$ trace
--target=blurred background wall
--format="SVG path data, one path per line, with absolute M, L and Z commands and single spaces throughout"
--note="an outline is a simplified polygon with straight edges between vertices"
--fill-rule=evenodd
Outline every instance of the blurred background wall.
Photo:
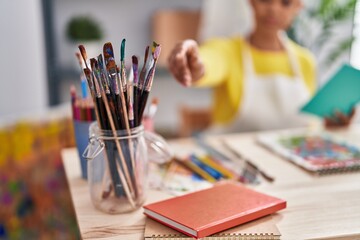
M 0 58 L 0 118 L 6 116 L 25 115 L 34 112 L 40 111 L 48 106 L 48 96 L 47 89 L 45 43 L 44 35 L 42 9 L 42 5 L 40 0 L 2 0 L 0 3 L 0 30 L 1 34 L 0 41 L 0 52 L 2 56 Z
M 75 1 L 69 0 L 53 0 L 54 5 L 53 7 L 54 15 L 54 32 L 56 43 L 56 52 L 59 63 L 60 71 L 59 75 L 61 80 L 59 87 L 60 94 L 59 97 L 60 102 L 64 102 L 69 101 L 69 88 L 70 84 L 79 83 L 76 79 L 77 75 L 77 67 L 74 54 L 77 49 L 77 44 L 73 44 L 67 39 L 66 32 L 67 23 L 75 16 L 82 15 L 90 16 L 97 21 L 103 30 L 104 36 L 98 47 L 98 51 L 102 51 L 102 44 L 107 41 L 113 42 L 115 56 L 119 57 L 119 46 L 122 38 L 126 38 L 126 63 L 131 63 L 131 56 L 135 55 L 143 57 L 146 45 L 150 44 L 153 39 L 165 45 L 161 57 L 161 63 L 166 62 L 164 51 L 167 45 L 162 43 L 163 35 L 154 36 L 154 16 L 159 13 L 171 11 L 182 12 L 199 12 L 202 5 L 202 1 L 195 1 L 187 0 L 183 1 L 171 0 L 160 0 L 148 1 L 144 0 L 122 1 L 113 0 L 99 1 L 93 0 L 85 1 L 79 0 Z M 181 104 L 187 104 L 196 107 L 209 106 L 210 102 L 210 90 L 206 89 L 186 89 L 174 81 L 164 66 L 160 64 L 157 69 L 152 91 L 150 97 L 159 97 L 159 106 L 155 121 L 157 129 L 162 129 L 170 134 L 175 134 L 178 126 L 178 111 Z M 164 27 L 169 28 L 171 32 L 167 32 L 168 36 L 175 34 L 180 30 L 177 28 L 177 22 L 171 22 L 167 21 Z
M 25 115 L 44 109 L 62 104 L 68 104 L 70 100 L 69 89 L 70 85 L 75 84 L 80 90 L 79 71 L 75 57 L 78 42 L 69 41 L 66 31 L 68 22 L 76 16 L 89 16 L 96 21 L 102 30 L 103 35 L 97 46 L 99 53 L 103 43 L 110 40 L 113 44 L 115 49 L 115 56 L 119 55 L 119 45 L 122 38 L 127 38 L 126 51 L 126 62 L 130 64 L 130 57 L 134 54 L 142 57 L 146 45 L 150 44 L 153 39 L 159 41 L 165 47 L 171 48 L 170 43 L 161 41 L 165 34 L 174 38 L 188 37 L 186 30 L 195 27 L 188 24 L 184 27 L 181 18 L 174 18 L 170 21 L 163 20 L 156 24 L 155 17 L 165 13 L 188 14 L 197 19 L 198 31 L 194 38 L 203 41 L 214 36 L 228 36 L 236 34 L 246 34 L 252 27 L 251 11 L 246 0 L 229 0 L 225 1 L 211 0 L 200 0 L 196 1 L 188 0 L 179 1 L 175 0 L 134 0 L 130 1 L 107 0 L 103 1 L 89 0 L 2 0 L 0 4 L 0 29 L 2 33 L 0 49 L 4 55 L 0 60 L 0 66 L 2 74 L 0 78 L 0 116 L 4 118 L 9 115 Z M 162 62 L 157 69 L 151 97 L 159 97 L 159 109 L 155 117 L 156 128 L 172 134 L 178 133 L 180 109 L 182 105 L 190 106 L 194 108 L 208 108 L 211 103 L 211 91 L 207 89 L 184 88 L 175 81 L 166 69 L 166 55 L 161 55 Z M 344 50 L 336 60 L 330 64 L 319 64 L 318 75 L 318 82 L 319 86 L 325 83 L 328 77 L 344 62 L 350 61 L 360 67 L 359 53 L 360 49 L 357 39 L 352 46 Z M 338 38 L 348 38 L 352 36 L 354 27 L 353 17 L 351 16 L 338 22 L 332 30 L 336 34 L 326 40 L 320 54 L 315 53 L 318 62 L 322 63 L 333 46 L 338 44 Z M 308 45 L 304 38 L 317 38 L 317 34 L 321 29 L 321 24 L 312 19 L 304 22 L 312 35 L 305 34 L 305 27 L 297 23 L 297 39 Z M 309 13 L 317 2 L 306 0 L 303 19 L 309 18 Z M 157 28 L 163 28 L 162 34 L 157 33 Z M 199 18 L 193 16 L 195 12 L 199 13 Z

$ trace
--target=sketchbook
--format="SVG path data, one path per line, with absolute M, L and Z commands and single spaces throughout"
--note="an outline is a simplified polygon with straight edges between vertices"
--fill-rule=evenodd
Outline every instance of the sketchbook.
M 219 240 L 224 239 L 229 240 L 233 239 L 252 240 L 254 239 L 259 240 L 280 239 L 281 234 L 276 226 L 273 215 L 270 215 L 248 223 L 237 226 L 216 234 L 203 238 L 202 239 L 210 240 L 213 239 Z M 189 240 L 194 238 L 185 235 L 152 219 L 148 218 L 146 220 L 144 238 L 146 240 L 160 239 L 164 239 Z
M 259 134 L 258 138 L 258 142 L 270 150 L 278 154 L 288 160 L 309 171 L 320 174 L 326 174 L 351 171 L 360 170 L 360 149 L 356 146 L 344 140 L 325 132 L 319 133 L 306 133 L 303 131 L 284 131 L 285 132 Z

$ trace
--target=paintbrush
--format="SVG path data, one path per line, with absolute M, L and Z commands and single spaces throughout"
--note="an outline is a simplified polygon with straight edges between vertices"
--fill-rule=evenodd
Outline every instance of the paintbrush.
M 258 166 L 249 160 L 244 158 L 241 154 L 237 151 L 228 143 L 224 140 L 220 141 L 222 142 L 223 146 L 227 148 L 230 152 L 238 158 L 242 160 L 246 164 L 252 168 L 257 172 L 265 179 L 270 182 L 273 182 L 274 180 L 274 178 L 266 173 L 267 172 L 262 171 Z
M 128 99 L 127 98 L 128 106 L 128 112 L 129 122 L 130 128 L 134 128 L 135 127 L 134 116 L 133 99 L 134 94 L 133 90 L 134 82 L 134 74 L 132 68 L 130 68 L 130 70 L 129 74 L 127 87 Z
M 139 122 L 141 122 L 138 117 L 139 116 L 138 111 L 139 108 L 138 107 L 140 94 L 141 92 L 139 88 L 138 68 L 138 59 L 137 57 L 133 55 L 132 58 L 132 67 L 134 79 L 133 80 L 133 103 L 134 121 L 134 125 L 135 127 L 139 126 Z
M 134 203 L 132 197 L 132 192 L 134 192 L 133 188 L 131 185 L 131 181 L 127 170 L 127 166 L 124 159 L 121 148 L 118 141 L 114 141 L 118 150 L 123 166 L 121 167 L 119 162 L 117 169 L 118 169 L 121 177 L 122 173 L 122 168 L 124 169 L 125 175 L 128 180 L 127 182 L 123 177 L 123 184 L 118 184 L 119 181 L 117 180 L 114 181 L 114 189 L 117 185 L 119 187 L 123 186 L 131 204 L 134 208 Z M 87 77 L 89 85 L 89 88 L 93 89 L 92 94 L 94 100 L 98 106 L 101 106 L 99 100 L 102 98 L 100 97 L 105 91 L 101 91 L 99 82 L 97 80 L 94 84 L 93 76 L 96 80 L 96 75 L 91 72 L 89 68 L 86 64 L 85 73 Z M 115 138 L 117 137 L 117 135 L 113 119 L 112 118 L 109 107 L 106 100 L 106 97 L 104 97 L 105 107 L 106 112 L 107 112 L 111 130 L 112 130 Z M 79 47 L 82 53 L 83 58 L 86 63 L 86 57 L 86 52 L 84 47 Z M 107 129 L 102 126 L 103 121 L 100 119 L 107 119 L 103 114 L 103 117 L 99 117 L 99 124 L 102 129 Z M 113 88 L 116 90 L 116 81 Z M 119 195 L 122 194 L 118 192 L 115 194 Z M 96 112 L 104 112 L 99 110 Z M 100 91 L 100 96 L 98 95 Z M 115 159 L 114 157 L 110 159 Z
M 116 120 L 119 121 L 120 127 L 120 129 L 125 129 L 126 127 L 125 115 L 127 119 L 127 115 L 126 106 L 124 107 L 122 103 L 121 95 L 122 91 L 119 90 L 123 87 L 122 86 L 119 81 L 117 71 L 117 67 L 114 58 L 112 44 L 108 42 L 104 44 L 103 48 L 103 52 L 105 61 L 105 65 L 107 72 L 107 76 L 108 76 L 111 89 L 114 94 L 114 102 L 117 109 L 118 115 Z
M 88 81 L 88 85 L 90 89 L 91 96 L 93 97 L 94 107 L 94 111 L 96 119 L 98 123 L 100 129 L 105 129 L 104 122 L 105 119 L 101 118 L 103 117 L 100 117 L 99 109 L 95 101 L 94 97 L 95 93 L 93 81 L 91 77 L 91 73 L 89 68 L 85 68 L 84 71 L 86 78 Z M 105 151 L 104 154 L 107 163 L 109 163 L 107 170 L 105 173 L 105 175 L 110 171 L 111 172 L 110 166 L 108 151 Z M 109 191 L 104 190 L 102 194 L 102 198 L 105 198 L 109 196 L 111 192 L 110 191 L 115 187 L 111 188 L 110 186 Z M 116 177 L 113 177 L 111 174 L 112 184 L 115 185 L 116 181 Z M 105 177 L 103 179 L 103 184 L 102 189 L 104 189 L 105 179 Z M 84 51 L 86 50 L 84 49 L 80 49 Z M 82 55 L 85 56 L 87 55 Z
M 89 68 L 87 64 L 87 54 L 84 46 L 83 45 L 79 45 L 78 47 L 80 51 L 80 53 L 82 57 L 85 64 L 85 66 L 88 70 Z
M 122 85 L 118 83 L 118 76 L 115 62 L 113 52 L 112 44 L 109 42 L 104 44 L 103 50 L 106 67 L 110 81 L 113 84 L 116 97 L 116 103 L 118 107 L 119 112 L 121 116 L 117 116 L 124 121 L 126 130 L 127 130 L 129 137 L 130 135 L 130 129 L 128 120 L 127 109 L 122 89 Z M 130 166 L 130 172 L 133 166 L 135 166 L 135 163 L 133 159 L 132 154 L 128 154 L 128 151 L 126 152 L 128 156 L 130 156 L 132 166 L 128 164 L 126 164 L 122 151 L 119 145 L 118 146 L 118 141 L 115 141 L 117 144 L 121 162 L 122 162 L 126 178 L 130 187 L 132 193 L 135 189 L 132 187 L 128 169 Z M 132 181 L 136 187 L 136 180 L 134 174 L 132 180 Z M 113 133 L 116 134 L 116 131 Z M 130 138 L 129 141 L 130 144 Z M 125 148 L 128 149 L 130 148 Z
M 151 90 L 152 81 L 154 74 L 157 61 L 161 51 L 161 46 L 155 42 L 153 42 L 151 50 L 150 60 L 149 58 L 146 74 L 147 72 L 143 88 L 142 92 L 143 91 L 148 88 L 150 88 Z
M 104 109 L 104 106 L 101 101 L 97 96 L 95 88 L 95 85 L 92 73 L 88 67 L 83 70 L 88 81 L 88 83 L 92 97 L 94 102 L 94 106 L 96 118 L 99 125 L 100 129 L 108 129 L 108 123 Z M 113 186 L 114 184 L 113 189 L 115 189 L 115 193 L 118 197 L 122 195 L 122 191 L 118 187 L 116 190 L 117 183 L 119 183 L 119 177 L 117 173 L 112 169 L 116 169 L 113 167 L 117 167 L 115 162 L 115 166 L 112 165 L 114 165 L 112 160 L 113 158 L 110 151 L 107 150 L 109 149 L 113 149 L 108 146 L 109 143 L 105 143 L 105 144 L 107 151 L 105 151 L 105 157 L 109 165 Z M 84 48 L 80 49 L 86 53 Z M 82 54 L 86 59 L 86 54 Z M 103 193 L 102 195 L 104 196 L 108 195 Z
M 102 55 L 100 54 L 98 57 L 98 65 L 96 65 L 96 68 L 98 68 L 100 72 L 101 81 L 104 88 L 105 93 L 111 112 L 117 129 L 123 129 L 125 124 L 122 117 L 121 117 L 117 107 L 117 104 L 115 103 L 116 99 L 116 96 L 109 86 L 109 82 L 104 68 Z
M 156 67 L 156 64 L 161 52 L 161 46 L 155 42 L 153 42 L 153 47 L 154 51 L 152 55 L 153 61 L 153 63 L 149 71 L 148 72 L 146 79 L 146 85 L 143 90 L 141 94 L 139 106 L 139 119 L 142 119 L 143 114 L 147 101 L 149 95 L 151 90 L 154 76 Z
M 144 86 L 146 75 L 147 69 L 146 69 L 148 61 L 149 53 L 149 46 L 147 46 L 145 50 L 144 62 L 140 73 L 138 86 L 140 90 L 142 90 Z
M 87 61 L 87 56 L 85 48 L 83 45 L 79 45 L 78 48 L 79 46 L 80 53 L 84 61 L 86 67 L 87 68 L 83 69 L 88 85 L 89 89 L 90 89 L 90 93 L 94 102 L 95 102 L 95 88 L 92 76 L 92 73 L 87 64 L 86 59 Z
M 132 58 L 132 62 L 133 78 L 133 84 L 136 85 L 138 84 L 138 60 L 137 56 L 133 55 Z
M 148 60 L 149 52 L 149 46 L 147 46 L 145 50 L 145 53 L 143 65 L 141 70 L 138 82 L 137 87 L 134 88 L 134 97 L 136 91 L 136 97 L 134 103 L 134 113 L 136 121 L 135 124 L 137 127 L 142 121 L 141 107 L 142 101 L 142 91 L 144 87 L 147 69 L 146 68 Z M 135 103 L 136 100 L 136 105 Z
M 107 80 L 106 75 L 104 72 L 102 59 L 102 55 L 100 54 L 97 59 L 93 58 L 93 61 L 91 58 L 90 61 L 94 62 L 91 64 L 94 69 L 93 70 L 97 75 L 97 77 L 101 84 L 102 88 L 105 92 L 105 93 L 110 92 L 109 85 Z
M 128 188 L 125 178 L 122 176 L 123 174 L 121 167 L 116 161 L 114 157 L 114 142 L 115 142 L 117 148 L 121 150 L 118 141 L 104 141 L 108 157 L 108 160 L 111 178 L 112 178 L 115 195 L 119 197 L 124 195 L 124 191 L 128 195 L 129 201 L 132 201 L 131 190 L 128 194 L 126 188 Z M 96 74 L 94 74 L 94 83 L 96 91 L 96 102 L 103 112 L 101 115 L 109 123 L 109 127 L 105 129 L 112 130 L 115 138 L 117 136 L 116 131 L 116 126 L 110 109 L 109 104 L 105 95 L 104 89 L 101 86 L 100 80 L 96 78 Z M 96 72 L 96 60 L 92 58 L 91 61 L 91 65 Z M 122 155 L 122 152 L 118 153 Z M 123 188 L 124 185 L 124 190 Z
M 146 79 L 146 85 L 145 90 L 149 91 L 151 90 L 154 77 L 155 73 L 156 65 L 161 52 L 161 46 L 155 42 L 154 41 L 153 46 L 154 51 L 152 57 L 153 55 L 153 64 L 150 70 L 149 71 L 148 75 Z
M 87 98 L 87 91 L 86 80 L 83 73 L 83 66 L 81 58 L 81 54 L 77 52 L 76 53 L 76 57 L 77 57 L 80 69 L 80 74 L 81 86 L 82 94 L 82 98 L 85 99 Z
M 113 144 L 115 142 L 115 143 L 122 165 L 121 165 L 115 161 L 114 163 L 115 165 L 113 169 L 117 168 L 117 171 L 113 171 L 119 173 L 121 181 L 122 182 L 118 181 L 116 182 L 120 184 L 115 186 L 122 190 L 122 187 L 124 187 L 125 192 L 128 199 L 133 208 L 137 208 L 134 202 L 133 197 L 137 194 L 132 185 L 128 170 L 128 166 L 125 161 L 121 147 L 119 141 L 115 140 L 115 141 L 109 141 Z M 105 104 L 106 110 L 114 137 L 117 138 L 117 135 L 114 122 L 105 94 L 103 92 L 103 97 Z M 114 157 L 112 157 L 112 161 L 113 160 L 117 159 Z M 120 192 L 118 196 L 122 195 Z
M 121 85 L 121 90 L 120 90 L 122 105 L 124 112 L 124 114 L 125 126 L 129 136 L 130 136 L 130 127 L 134 127 L 134 116 L 132 103 L 130 100 L 130 91 L 128 91 L 128 88 L 126 80 L 125 60 L 125 44 L 126 40 L 124 38 L 122 41 L 120 50 L 121 62 L 120 69 L 118 66 L 117 70 Z M 135 167 L 135 163 L 134 158 L 133 151 L 126 151 L 127 154 L 130 154 L 130 158 L 132 163 L 132 166 Z M 131 139 L 129 137 L 128 141 L 129 145 L 129 149 L 133 149 L 133 144 Z M 136 184 L 136 178 L 134 178 L 134 184 Z
M 94 104 L 96 107 L 97 114 L 98 118 L 98 122 L 100 126 L 101 129 L 108 129 L 108 124 L 106 120 L 107 120 L 105 113 L 103 103 L 102 105 L 101 99 L 97 99 L 99 98 L 99 95 L 96 89 L 93 77 L 93 75 L 89 68 L 85 68 L 84 71 L 84 73 L 88 81 L 89 88 L 94 102 Z
M 84 68 L 83 70 L 86 78 L 87 80 L 88 85 L 90 92 L 91 95 L 93 100 L 95 99 L 95 89 L 93 81 L 91 76 L 92 74 L 90 69 L 88 68 Z
M 108 99 L 106 95 L 106 92 L 109 91 L 106 80 L 102 77 L 100 69 L 97 61 L 95 58 L 91 58 L 90 61 L 90 63 L 97 80 L 98 80 L 98 85 L 100 89 L 101 92 L 105 92 L 105 97 Z M 114 105 L 109 103 L 108 103 L 111 110 L 112 116 L 115 119 L 117 119 L 117 117 Z M 114 121 L 115 127 L 118 131 L 120 128 L 119 123 L 118 121 Z M 100 94 L 101 96 L 101 93 Z
M 109 41 L 108 43 L 105 43 L 103 47 L 103 52 L 105 63 L 104 67 L 107 71 L 108 74 L 107 75 L 109 79 L 109 83 L 112 89 L 112 92 L 116 93 L 114 94 L 119 94 L 119 88 L 120 90 L 119 83 L 116 77 L 117 73 L 115 61 L 113 51 L 112 45 Z
M 126 72 L 125 67 L 125 45 L 126 39 L 123 39 L 121 43 L 120 52 L 121 59 L 120 60 L 120 72 L 122 88 L 123 90 L 125 99 L 128 99 L 127 92 Z
M 127 98 L 128 100 L 127 90 L 126 79 L 124 62 L 125 48 L 125 40 L 124 38 L 121 44 L 121 67 L 119 70 L 117 67 L 114 60 L 114 68 L 116 68 L 117 76 L 116 74 L 119 83 L 120 91 L 120 101 L 122 102 L 117 102 L 119 109 L 123 109 L 122 110 L 121 114 L 125 123 L 125 127 L 129 136 L 131 135 L 130 128 L 129 113 L 127 109 L 128 109 L 128 104 Z M 130 157 L 131 163 L 129 166 L 130 168 L 131 173 L 133 168 L 135 167 L 134 155 L 134 152 L 129 150 L 129 149 L 133 149 L 133 144 L 131 138 L 128 139 L 129 147 L 124 149 L 128 160 Z M 132 178 L 134 186 L 137 186 L 137 180 L 135 175 L 132 175 L 133 178 Z M 108 44 L 108 52 L 113 55 L 113 52 L 111 44 Z M 135 194 L 137 194 L 137 188 L 135 188 Z
M 103 59 L 102 54 L 99 54 L 98 57 L 98 62 L 97 60 L 99 70 L 100 70 L 101 77 L 101 81 L 104 87 L 104 88 L 106 95 L 110 95 L 114 98 L 115 96 L 113 91 L 111 91 L 110 83 L 106 73 L 106 68 L 104 67 L 104 63 Z

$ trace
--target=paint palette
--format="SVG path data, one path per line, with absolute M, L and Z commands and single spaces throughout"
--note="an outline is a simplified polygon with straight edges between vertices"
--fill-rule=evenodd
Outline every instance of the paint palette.
M 360 170 L 360 149 L 357 147 L 335 137 L 325 133 L 307 134 L 299 132 L 297 133 L 288 133 L 268 134 L 263 134 L 258 137 L 259 143 L 276 153 L 302 167 L 307 170 L 321 174 L 325 174 L 348 171 Z

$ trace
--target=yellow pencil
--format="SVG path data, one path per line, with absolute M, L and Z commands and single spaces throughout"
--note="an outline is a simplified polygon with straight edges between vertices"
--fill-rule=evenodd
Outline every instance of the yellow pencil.
M 205 171 L 189 160 L 182 160 L 175 158 L 173 159 L 180 164 L 193 172 L 197 174 L 202 178 L 212 183 L 218 181 L 209 174 Z
M 206 165 L 207 165 L 211 167 L 220 173 L 225 177 L 231 179 L 236 179 L 238 178 L 237 174 L 228 169 L 224 167 L 215 160 L 211 158 L 211 157 L 207 155 L 202 155 L 204 156 L 198 156 L 198 159 Z

